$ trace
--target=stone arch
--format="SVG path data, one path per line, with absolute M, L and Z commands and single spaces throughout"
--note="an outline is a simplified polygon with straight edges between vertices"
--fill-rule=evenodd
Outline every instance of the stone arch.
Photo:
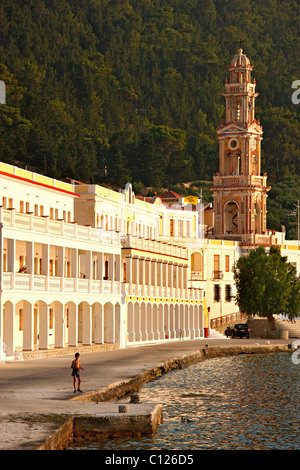
M 255 233 L 259 234 L 262 233 L 262 229 L 261 210 L 261 206 L 259 202 L 260 201 L 256 201 L 254 205 L 254 219 Z
M 49 333 L 50 337 L 49 340 L 52 345 L 56 348 L 64 348 L 68 338 L 67 325 L 66 318 L 66 314 L 64 306 L 61 302 L 57 301 L 53 301 L 49 306 L 49 330 L 51 327 L 52 333 L 50 330 Z
M 224 233 L 227 234 L 232 234 L 239 233 L 238 230 L 238 215 L 239 211 L 238 204 L 234 201 L 229 201 L 225 203 L 223 210 L 223 215 Z
M 103 314 L 103 309 L 102 305 L 98 302 L 95 302 L 92 306 L 92 322 L 93 326 L 92 331 L 92 341 L 96 344 L 103 344 L 104 342 L 104 334 L 103 327 L 104 329 Z
M 202 280 L 203 278 L 203 253 L 199 251 L 195 251 L 191 253 L 191 278 L 193 279 L 197 279 Z
M 39 300 L 33 304 L 33 307 L 30 303 L 30 308 L 27 304 L 26 313 L 26 318 L 24 317 L 24 340 L 28 345 L 28 335 L 30 334 L 29 330 L 32 329 L 31 335 L 35 337 L 36 322 L 36 318 L 38 323 L 37 327 L 38 329 L 38 349 L 49 349 L 50 345 L 54 345 L 54 330 L 55 320 L 53 311 L 50 318 L 49 306 L 44 300 Z M 31 342 L 33 342 L 33 338 L 31 338 Z M 25 308 L 24 311 L 25 314 Z
M 77 305 L 73 302 L 70 301 L 65 304 L 65 308 L 67 320 L 68 334 L 68 345 L 71 346 L 75 346 L 75 348 L 78 344 L 78 310 Z
M 90 345 L 92 342 L 92 311 L 91 307 L 89 303 L 83 300 L 78 306 L 78 342 L 84 345 Z

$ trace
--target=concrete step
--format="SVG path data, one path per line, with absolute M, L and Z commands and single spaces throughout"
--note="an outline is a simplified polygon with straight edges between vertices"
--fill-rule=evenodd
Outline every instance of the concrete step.
M 217 339 L 228 339 L 227 336 L 226 336 L 218 331 L 214 329 L 210 329 L 209 335 L 208 338 Z
M 64 356 L 73 355 L 77 352 L 81 354 L 85 352 L 94 352 L 119 349 L 121 345 L 114 343 L 107 343 L 103 344 L 99 344 L 85 345 L 79 344 L 77 347 L 71 346 L 64 348 L 51 348 L 47 350 L 21 351 L 15 351 L 14 356 L 8 356 L 4 355 L 4 362 L 18 361 L 47 358 L 48 357 L 60 357 Z

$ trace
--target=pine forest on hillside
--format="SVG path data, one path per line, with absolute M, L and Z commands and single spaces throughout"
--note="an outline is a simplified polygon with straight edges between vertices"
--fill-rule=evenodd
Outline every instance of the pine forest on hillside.
M 299 107 L 291 103 L 292 82 L 300 78 L 300 3 L 295 0 L 123 0 L 0 0 L 0 79 L 6 83 L 7 94 L 6 105 L 0 106 L 0 161 L 26 167 L 59 179 L 69 178 L 119 188 L 131 181 L 137 194 L 147 188 L 148 194 L 167 188 L 186 194 L 197 193 L 202 187 L 205 201 L 211 200 L 209 186 L 214 172 L 218 171 L 218 145 L 216 130 L 225 113 L 223 93 L 228 64 L 241 45 L 254 66 L 253 75 L 257 84 L 256 117 L 263 125 L 264 137 L 262 145 L 262 171 L 268 173 L 271 189 L 268 200 L 268 228 L 279 230 L 286 225 L 288 238 L 297 238 L 297 217 L 288 217 L 300 197 L 300 134 Z M 192 181 L 190 190 L 181 186 Z

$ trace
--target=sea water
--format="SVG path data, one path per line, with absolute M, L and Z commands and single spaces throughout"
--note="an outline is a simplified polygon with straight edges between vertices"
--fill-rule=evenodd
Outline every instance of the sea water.
M 154 435 L 136 438 L 111 439 L 96 444 L 92 443 L 80 448 L 100 450 L 226 450 L 293 450 L 300 449 L 300 390 L 299 386 L 300 372 L 300 364 L 295 364 L 290 353 L 275 353 L 271 354 L 245 355 L 209 359 L 182 370 L 173 371 L 143 386 L 140 392 L 140 402 L 162 403 L 163 407 L 163 422 L 158 427 Z

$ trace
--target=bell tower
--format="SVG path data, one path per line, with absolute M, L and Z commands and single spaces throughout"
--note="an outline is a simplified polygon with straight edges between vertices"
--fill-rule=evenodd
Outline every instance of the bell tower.
M 226 109 L 225 122 L 221 123 L 217 130 L 219 142 L 219 171 L 213 178 L 214 183 L 212 188 L 214 201 L 214 233 L 216 237 L 233 239 L 255 244 L 256 235 L 262 235 L 266 233 L 266 201 L 268 188 L 266 175 L 261 176 L 261 152 L 262 128 L 255 118 L 255 100 L 258 95 L 255 90 L 256 86 L 255 78 L 252 82 L 251 75 L 253 67 L 247 57 L 240 48 L 228 67 L 230 77 L 225 82 L 225 96 Z

